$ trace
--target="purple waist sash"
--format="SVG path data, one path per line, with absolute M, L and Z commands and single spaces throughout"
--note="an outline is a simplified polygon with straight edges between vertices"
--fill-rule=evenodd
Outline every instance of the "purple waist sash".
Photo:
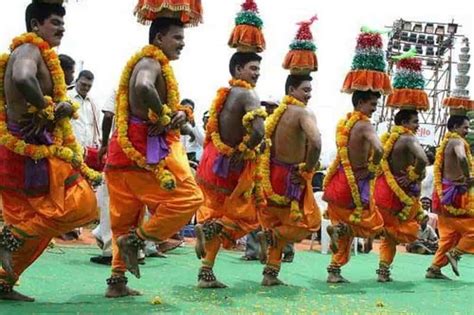
M 157 136 L 151 136 L 147 135 L 147 150 L 146 154 L 147 164 L 157 164 L 164 159 L 169 155 L 170 151 L 169 147 L 166 141 L 166 132 Z M 130 118 L 130 122 L 136 124 L 145 124 L 147 123 L 138 117 L 132 116 Z
M 447 179 L 443 179 L 442 184 L 448 186 L 448 187 L 443 189 L 443 196 L 441 200 L 441 204 L 446 205 L 451 205 L 455 203 L 455 198 L 460 195 L 465 194 L 467 191 L 467 185 L 465 184 L 459 184 Z

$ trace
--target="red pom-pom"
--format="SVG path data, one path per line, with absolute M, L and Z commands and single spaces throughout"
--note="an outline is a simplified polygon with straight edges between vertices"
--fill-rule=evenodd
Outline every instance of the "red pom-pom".
M 305 21 L 297 23 L 297 25 L 300 25 L 300 27 L 297 33 L 296 38 L 298 40 L 309 40 L 309 41 L 313 40 L 313 37 L 310 28 L 313 22 L 317 20 L 317 16 L 315 14 L 309 21 Z
M 397 68 L 400 69 L 404 69 L 420 72 L 422 71 L 422 62 L 420 58 L 408 58 L 406 59 L 401 59 L 401 60 L 397 62 Z
M 256 3 L 252 0 L 246 0 L 241 6 L 243 11 L 252 11 L 258 13 L 258 8 Z
M 362 33 L 358 36 L 357 43 L 357 49 L 378 48 L 383 48 L 382 38 L 381 38 L 380 34 L 376 33 Z

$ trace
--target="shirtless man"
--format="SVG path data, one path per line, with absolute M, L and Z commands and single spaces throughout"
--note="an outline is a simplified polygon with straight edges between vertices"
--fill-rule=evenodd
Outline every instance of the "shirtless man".
M 379 92 L 365 91 L 355 91 L 352 96 L 352 101 L 355 111 L 348 114 L 347 118 L 341 121 L 338 126 L 337 137 L 337 144 L 338 154 L 325 179 L 323 199 L 328 203 L 328 214 L 332 224 L 327 230 L 331 238 L 331 248 L 333 252 L 332 260 L 328 268 L 328 283 L 348 282 L 341 274 L 341 267 L 349 262 L 351 246 L 354 237 L 369 238 L 382 231 L 383 222 L 379 213 L 374 210 L 371 202 L 370 185 L 383 154 L 383 147 L 369 119 L 376 110 L 377 102 L 380 96 Z
M 266 137 L 267 145 L 259 167 L 260 175 L 264 177 L 262 181 L 267 207 L 259 208 L 259 219 L 264 231 L 259 233 L 261 262 L 266 264 L 263 273 L 262 286 L 280 285 L 284 283 L 278 279 L 283 248 L 289 243 L 299 242 L 320 228 L 321 215 L 314 198 L 312 187 L 312 178 L 317 167 L 321 150 L 321 138 L 314 113 L 306 107 L 311 97 L 311 82 L 312 78 L 308 75 L 289 75 L 286 82 L 285 89 L 286 95 L 281 104 L 267 120 Z M 269 248 L 267 258 L 267 244 Z
M 440 235 L 439 247 L 436 253 L 431 266 L 427 269 L 426 278 L 435 279 L 450 279 L 441 273 L 441 269 L 449 263 L 454 273 L 459 277 L 458 262 L 461 256 L 466 253 L 474 254 L 474 219 L 473 194 L 474 176 L 472 156 L 469 150 L 469 145 L 465 139 L 469 129 L 469 120 L 467 116 L 450 116 L 447 125 L 448 131 L 436 154 L 435 167 L 435 188 L 433 194 L 433 210 L 439 217 L 438 227 Z
M 417 131 L 419 127 L 418 112 L 413 110 L 400 110 L 395 116 L 395 125 L 384 138 L 384 158 L 382 162 L 382 173 L 376 180 L 374 197 L 377 209 L 383 218 L 385 234 L 380 247 L 380 259 L 378 272 L 378 282 L 387 282 L 392 281 L 390 274 L 390 268 L 396 253 L 396 244 L 401 243 L 410 243 L 416 240 L 419 228 L 417 220 L 421 221 L 424 216 L 419 202 L 421 181 L 428 161 L 425 153 L 416 136 Z
M 202 260 L 202 266 L 199 271 L 198 282 L 198 288 L 222 288 L 226 286 L 217 280 L 212 269 L 220 247 L 230 248 L 236 240 L 256 229 L 258 225 L 253 194 L 257 148 L 264 136 L 264 123 L 265 111 L 261 108 L 259 99 L 253 88 L 256 84 L 259 77 L 261 57 L 254 52 L 236 52 L 231 58 L 229 66 L 231 74 L 233 78 L 230 82 L 231 88 L 221 88 L 211 108 L 206 133 L 206 141 L 203 154 L 197 172 L 197 180 L 205 196 L 205 203 L 199 210 L 197 214 L 198 225 L 196 227 L 197 240 L 196 251 L 198 258 Z
M 124 273 L 128 270 L 139 279 L 138 256 L 139 249 L 143 248 L 146 240 L 157 242 L 165 240 L 176 233 L 189 222 L 203 201 L 203 196 L 193 177 L 184 149 L 180 141 L 179 128 L 190 119 L 179 105 L 177 86 L 170 66 L 167 61 L 179 59 L 181 51 L 184 47 L 184 26 L 180 20 L 171 18 L 158 18 L 151 23 L 149 34 L 149 45 L 144 47 L 138 54 L 138 58 L 133 57 L 124 70 L 117 98 L 118 102 L 116 115 L 117 129 L 109 143 L 107 165 L 105 170 L 110 199 L 110 212 L 113 243 L 112 275 L 107 281 L 106 297 L 112 298 L 140 294 L 127 287 L 127 279 Z M 147 207 L 151 215 L 148 221 L 142 222 L 144 208 Z M 136 149 L 132 154 L 128 142 Z M 160 118 L 154 122 L 152 113 Z M 165 116 L 169 117 L 168 123 L 164 120 Z M 166 113 L 165 109 L 169 109 L 170 113 Z
M 38 150 L 39 145 L 51 146 L 51 132 L 60 123 L 71 117 L 73 109 L 70 103 L 65 101 L 66 87 L 63 74 L 59 66 L 59 57 L 48 47 L 55 47 L 59 45 L 65 31 L 63 18 L 66 10 L 59 4 L 47 4 L 36 0 L 26 8 L 26 28 L 29 33 L 13 40 L 14 45 L 10 56 L 3 56 L 1 61 L 7 60 L 0 72 L 5 74 L 1 88 L 4 92 L 0 106 L 3 111 L 6 105 L 6 115 L 2 112 L 2 137 L 7 136 L 19 142 L 23 141 L 29 144 L 30 151 L 12 149 L 9 141 L 0 146 L 0 185 L 6 226 L 0 234 L 0 257 L 2 264 L 0 271 L 0 299 L 26 301 L 35 300 L 14 291 L 13 286 L 20 276 L 44 251 L 52 238 L 94 221 L 96 217 L 96 200 L 92 189 L 87 181 L 79 174 L 77 160 L 68 161 L 58 155 L 47 154 L 35 155 L 30 152 Z M 42 110 L 52 105 L 54 113 L 54 121 Z M 31 106 L 36 108 L 36 113 L 28 113 Z

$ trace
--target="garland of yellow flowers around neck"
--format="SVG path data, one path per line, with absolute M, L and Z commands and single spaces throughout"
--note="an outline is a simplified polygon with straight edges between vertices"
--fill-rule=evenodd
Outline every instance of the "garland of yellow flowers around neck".
M 440 201 L 443 197 L 442 178 L 442 171 L 444 163 L 444 156 L 445 150 L 449 140 L 454 139 L 458 139 L 462 141 L 465 147 L 465 150 L 469 164 L 472 168 L 472 156 L 468 142 L 455 132 L 447 132 L 437 151 L 434 166 L 434 184 L 437 195 L 438 194 Z M 445 207 L 449 213 L 455 216 L 459 216 L 466 215 L 474 218 L 474 209 L 468 207 L 467 209 L 463 209 L 457 208 L 451 205 L 445 205 Z
M 397 217 L 402 221 L 406 221 L 409 217 L 414 206 L 417 206 L 417 220 L 420 221 L 424 218 L 424 214 L 420 207 L 419 198 L 409 196 L 398 184 L 390 168 L 389 162 L 389 158 L 395 144 L 401 135 L 409 135 L 414 136 L 414 133 L 410 130 L 402 126 L 393 126 L 390 131 L 382 136 L 382 143 L 384 147 L 384 155 L 381 164 L 381 169 L 391 190 L 394 192 L 397 197 L 404 205 L 403 209 L 397 213 Z M 413 181 L 419 180 L 420 176 L 413 175 L 414 171 L 414 166 L 408 166 L 408 173 L 412 174 L 409 179 Z
M 346 177 L 350 188 L 352 197 L 355 207 L 350 217 L 350 221 L 354 223 L 359 223 L 362 218 L 362 214 L 364 207 L 361 200 L 361 196 L 359 190 L 352 168 L 349 158 L 348 151 L 348 143 L 352 128 L 360 121 L 369 121 L 369 117 L 358 111 L 353 111 L 355 112 L 348 113 L 346 119 L 342 119 L 337 125 L 336 136 L 337 153 L 336 158 L 328 169 L 323 185 L 325 190 L 331 180 L 338 171 L 339 166 L 342 165 Z M 374 182 L 372 179 L 371 184 L 371 196 L 373 191 Z
M 291 200 L 287 197 L 283 195 L 280 195 L 274 192 L 271 182 L 271 175 L 270 173 L 272 137 L 281 118 L 289 106 L 307 107 L 304 103 L 291 96 L 286 95 L 283 99 L 278 107 L 270 117 L 266 120 L 265 129 L 265 138 L 266 144 L 264 152 L 260 158 L 259 169 L 259 174 L 264 194 L 272 203 L 283 206 L 287 206 L 291 201 L 290 215 L 290 219 L 296 222 L 301 220 L 303 215 L 299 205 L 300 200 Z M 305 163 L 301 163 L 297 166 L 301 176 L 306 180 L 313 177 L 315 170 L 310 172 L 304 171 Z
M 157 165 L 151 165 L 147 164 L 146 157 L 137 150 L 128 138 L 129 118 L 129 112 L 130 108 L 129 101 L 129 86 L 131 75 L 137 63 L 143 58 L 150 58 L 160 63 L 162 72 L 166 83 L 167 93 L 167 104 L 162 106 L 162 111 L 159 115 L 151 111 L 148 112 L 149 120 L 155 123 L 159 121 L 164 126 L 168 125 L 171 120 L 171 116 L 178 111 L 184 110 L 179 103 L 180 96 L 179 95 L 178 84 L 175 78 L 173 70 L 166 55 L 157 47 L 153 45 L 147 45 L 129 59 L 122 73 L 117 96 L 117 119 L 118 141 L 126 156 L 140 167 L 153 173 L 157 179 L 162 189 L 169 191 L 175 190 L 176 184 L 176 178 L 167 168 L 165 159 L 161 160 Z M 192 119 L 187 112 L 188 120 Z
M 243 138 L 241 143 L 234 148 L 222 142 L 219 132 L 219 116 L 223 108 L 232 87 L 240 87 L 249 90 L 253 89 L 254 87 L 246 81 L 236 79 L 232 79 L 228 82 L 231 87 L 224 87 L 219 89 L 210 109 L 208 122 L 206 130 L 206 143 L 212 140 L 212 142 L 220 154 L 229 157 L 238 151 L 243 153 L 246 160 L 252 160 L 256 158 L 256 149 L 250 149 L 247 145 L 248 141 L 250 140 L 251 126 L 252 121 L 257 117 L 266 118 L 267 115 L 265 109 L 261 108 L 248 112 L 243 117 L 242 122 L 247 133 Z
M 8 149 L 19 155 L 26 156 L 35 160 L 52 157 L 56 157 L 64 161 L 73 165 L 79 165 L 79 169 L 81 174 L 94 185 L 100 184 L 102 180 L 101 174 L 89 168 L 83 161 L 83 149 L 76 141 L 71 124 L 70 118 L 64 118 L 57 122 L 53 131 L 53 145 L 36 145 L 27 143 L 20 138 L 10 133 L 7 127 L 7 116 L 6 112 L 7 108 L 4 86 L 5 71 L 10 56 L 7 54 L 1 54 L 0 60 L 0 145 L 3 145 Z M 67 90 L 64 78 L 64 74 L 60 66 L 59 58 L 54 50 L 50 48 L 49 44 L 35 33 L 26 33 L 22 35 L 14 38 L 10 47 L 11 51 L 24 44 L 30 44 L 35 45 L 39 49 L 43 59 L 50 73 L 53 84 L 53 97 L 45 96 L 45 100 L 47 105 L 45 109 L 39 110 L 33 105 L 29 105 L 28 112 L 43 115 L 48 119 L 54 120 L 54 103 L 65 102 L 70 102 L 67 97 Z M 73 117 L 77 117 L 78 103 L 71 103 L 75 112 Z

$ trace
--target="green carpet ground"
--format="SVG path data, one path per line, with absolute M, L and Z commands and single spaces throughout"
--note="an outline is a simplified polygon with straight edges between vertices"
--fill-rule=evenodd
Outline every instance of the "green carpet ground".
M 200 290 L 195 287 L 199 263 L 190 247 L 180 248 L 170 253 L 168 259 L 148 258 L 146 265 L 141 267 L 142 279 L 129 278 L 131 287 L 142 291 L 144 296 L 119 299 L 104 299 L 105 280 L 109 275 L 109 267 L 90 264 L 88 259 L 99 252 L 93 247 L 75 248 L 64 248 L 65 254 L 54 253 L 58 248 L 46 253 L 23 276 L 18 290 L 37 299 L 36 303 L 19 303 L 0 301 L 0 314 L 74 313 L 79 314 L 143 314 L 158 313 L 181 314 L 285 314 L 474 314 L 474 257 L 464 256 L 460 263 L 461 278 L 451 281 L 424 280 L 424 273 L 433 257 L 407 254 L 399 254 L 392 272 L 395 282 L 381 285 L 375 281 L 375 271 L 377 264 L 377 256 L 373 254 L 354 256 L 344 271 L 344 275 L 353 282 L 347 285 L 329 285 L 325 282 L 327 266 L 330 256 L 312 252 L 297 252 L 294 263 L 282 265 L 281 279 L 290 285 L 286 287 L 264 288 L 260 286 L 262 266 L 256 262 L 244 262 L 239 260 L 240 253 L 223 251 L 215 268 L 216 276 L 230 287 L 220 290 Z M 151 305 L 153 297 L 160 297 L 162 305 Z M 452 277 L 452 272 L 446 268 L 445 273 Z

